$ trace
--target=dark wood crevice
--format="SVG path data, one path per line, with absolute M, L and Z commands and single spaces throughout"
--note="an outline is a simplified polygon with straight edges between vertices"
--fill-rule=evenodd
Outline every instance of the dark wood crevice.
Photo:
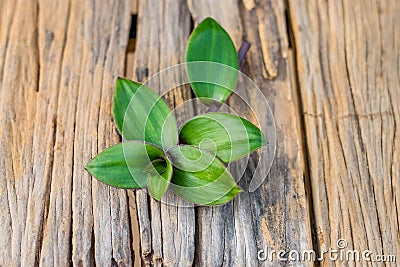
M 300 127 L 301 129 L 300 134 L 301 144 L 302 144 L 305 168 L 304 177 L 304 184 L 306 192 L 309 214 L 310 227 L 310 231 L 312 235 L 312 248 L 318 256 L 322 250 L 319 245 L 318 234 L 318 230 L 315 218 L 315 211 L 311 180 L 310 173 L 310 159 L 308 145 L 307 141 L 306 126 L 304 119 L 304 112 L 303 103 L 301 98 L 300 85 L 299 77 L 297 69 L 297 58 L 298 56 L 296 48 L 296 42 L 292 26 L 291 13 L 289 0 L 285 0 L 285 11 L 286 25 L 289 48 L 293 53 L 292 62 L 294 79 L 293 77 L 295 92 L 296 103 L 298 108 L 298 115 L 300 122 Z M 320 267 L 321 263 L 316 260 L 315 265 Z

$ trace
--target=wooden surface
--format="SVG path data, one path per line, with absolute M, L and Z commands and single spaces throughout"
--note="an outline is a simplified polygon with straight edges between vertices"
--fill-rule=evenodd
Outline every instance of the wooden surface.
M 346 239 L 349 249 L 370 250 L 375 254 L 400 255 L 399 203 L 400 199 L 400 35 L 400 1 L 354 1 L 214 0 L 119 0 L 56 1 L 50 0 L 0 0 L 0 233 L 0 266 L 63 266 L 72 264 L 79 266 L 162 266 L 314 266 L 314 262 L 263 262 L 256 259 L 260 249 L 321 250 L 336 248 L 337 239 Z M 242 71 L 256 82 L 268 100 L 275 118 L 277 133 L 277 147 L 275 159 L 268 177 L 254 193 L 244 192 L 227 205 L 215 207 L 178 207 L 155 202 L 142 190 L 118 190 L 105 185 L 88 175 L 83 168 L 90 159 L 105 148 L 120 141 L 112 116 L 112 98 L 116 76 L 124 76 L 142 82 L 164 68 L 183 62 L 186 43 L 192 28 L 207 16 L 212 16 L 230 33 L 237 48 L 244 38 L 252 44 Z M 187 86 L 166 94 L 165 98 L 170 106 L 178 106 L 193 96 Z M 138 15 L 135 51 L 127 51 L 132 11 Z M 316 264 L 324 266 L 385 266 L 384 263 L 328 261 Z M 200 111 L 195 105 L 184 112 L 177 111 L 178 121 L 184 121 Z M 258 155 L 252 154 L 248 173 L 240 183 L 243 188 L 249 187 L 251 167 Z M 243 104 L 231 97 L 228 104 L 241 110 Z M 249 104 L 257 110 L 260 100 L 252 98 Z
M 400 25 L 400 1 L 330 1 L 326 3 L 316 0 L 305 3 L 291 2 L 290 9 L 297 51 L 298 72 L 305 126 L 312 195 L 318 246 L 325 248 L 333 247 L 339 238 L 346 238 L 350 248 L 362 251 L 368 248 L 376 254 L 400 255 L 399 209 L 400 193 L 400 99 L 400 74 L 399 69 L 400 35 L 397 29 Z M 356 14 L 368 14 L 368 18 Z

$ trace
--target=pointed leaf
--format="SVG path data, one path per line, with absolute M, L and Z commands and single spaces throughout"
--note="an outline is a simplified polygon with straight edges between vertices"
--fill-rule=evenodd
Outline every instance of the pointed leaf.
M 118 78 L 116 85 L 113 110 L 116 123 L 124 139 L 129 140 L 139 140 L 152 143 L 166 149 L 177 144 L 177 126 L 173 114 L 163 99 L 149 88 L 141 84 L 122 78 Z
M 181 142 L 191 145 L 198 146 L 208 151 L 214 151 L 216 146 L 216 156 L 225 163 L 236 160 L 265 145 L 266 141 L 265 137 L 261 130 L 247 120 L 235 115 L 224 113 L 215 112 L 205 114 L 195 117 L 184 124 L 180 131 L 180 138 Z
M 151 161 L 161 157 L 163 155 L 163 151 L 156 147 L 140 141 L 134 141 L 130 142 L 124 142 L 108 148 L 96 156 L 86 167 L 87 171 L 101 181 L 109 185 L 119 188 L 141 188 L 147 186 L 147 175 L 144 171 L 146 167 Z
M 198 148 L 190 146 L 176 146 L 168 150 L 167 155 L 173 166 L 173 174 L 170 187 L 174 192 L 183 198 L 195 204 L 208 205 L 217 205 L 226 203 L 235 197 L 241 190 L 236 184 L 231 175 L 221 162 L 206 151 L 202 151 Z M 196 168 L 191 164 L 187 164 L 188 161 L 196 161 Z
M 171 163 L 166 159 L 157 159 L 151 163 L 147 169 L 148 175 L 148 187 L 150 195 L 156 200 L 159 201 L 162 197 L 166 191 L 170 182 L 172 175 L 173 171 Z
M 188 77 L 195 94 L 201 99 L 204 104 L 209 105 L 215 101 L 224 102 L 228 97 L 238 81 L 238 59 L 235 47 L 228 33 L 212 18 L 205 18 L 196 28 L 191 35 L 187 47 L 186 56 L 187 67 Z

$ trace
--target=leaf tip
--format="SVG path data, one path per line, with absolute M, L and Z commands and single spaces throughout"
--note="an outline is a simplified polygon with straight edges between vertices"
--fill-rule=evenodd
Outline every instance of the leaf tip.
M 216 20 L 211 17 L 207 17 L 205 18 L 204 18 L 202 22 L 199 24 L 203 23 L 207 23 L 205 22 L 210 23 L 217 23 Z
M 91 163 L 92 163 L 92 161 L 85 165 L 84 168 L 90 175 L 94 176 L 93 171 L 92 172 L 93 168 L 93 167 Z
M 118 76 L 115 83 L 116 84 L 115 89 L 115 95 L 117 91 L 121 86 L 122 81 L 123 83 L 124 78 L 120 76 Z
M 120 82 L 128 80 L 124 77 L 120 76 L 118 76 L 116 82 L 116 83 L 120 83 Z
M 206 17 L 206 18 L 202 20 L 199 24 L 200 27 L 200 25 L 204 26 L 206 25 L 211 26 L 215 26 L 219 28 L 223 28 L 222 27 L 214 18 L 210 17 Z
M 151 192 L 150 193 L 151 198 L 152 197 L 154 201 L 159 202 L 161 200 L 161 196 L 159 196 Z
M 266 137 L 264 133 L 260 130 L 261 138 L 260 136 L 261 140 L 261 147 L 262 147 L 268 144 L 267 138 Z
M 93 158 L 85 165 L 85 169 L 89 169 L 93 168 L 95 164 L 94 161 L 95 160 L 97 156 Z
M 117 92 L 120 88 L 124 88 L 124 85 L 130 87 L 134 84 L 136 83 L 124 77 L 120 76 L 118 76 L 116 82 L 116 87 L 115 94 L 117 94 Z
M 235 196 L 243 192 L 244 192 L 244 190 L 238 186 L 236 185 L 231 191 L 233 194 Z

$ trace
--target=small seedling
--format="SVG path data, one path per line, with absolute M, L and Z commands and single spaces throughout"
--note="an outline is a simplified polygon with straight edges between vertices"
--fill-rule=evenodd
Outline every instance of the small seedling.
M 134 189 L 147 187 L 150 194 L 156 201 L 160 200 L 166 191 L 170 190 L 191 203 L 206 205 L 216 205 L 226 203 L 232 199 L 241 191 L 224 164 L 238 159 L 265 145 L 267 140 L 261 130 L 244 118 L 230 114 L 218 112 L 210 112 L 195 117 L 186 122 L 179 131 L 173 113 L 161 97 L 144 85 L 122 78 L 117 78 L 113 109 L 115 121 L 124 141 L 103 151 L 92 160 L 86 167 L 89 172 L 102 182 L 118 188 Z M 197 97 L 212 111 L 216 111 L 232 92 L 238 80 L 238 56 L 234 45 L 228 33 L 213 19 L 207 17 L 193 32 L 189 40 L 186 53 L 187 73 L 192 88 Z M 199 71 L 197 62 L 208 62 L 227 67 L 232 71 L 215 68 Z M 198 82 L 209 79 L 214 82 Z M 206 75 L 214 77 L 202 77 Z

